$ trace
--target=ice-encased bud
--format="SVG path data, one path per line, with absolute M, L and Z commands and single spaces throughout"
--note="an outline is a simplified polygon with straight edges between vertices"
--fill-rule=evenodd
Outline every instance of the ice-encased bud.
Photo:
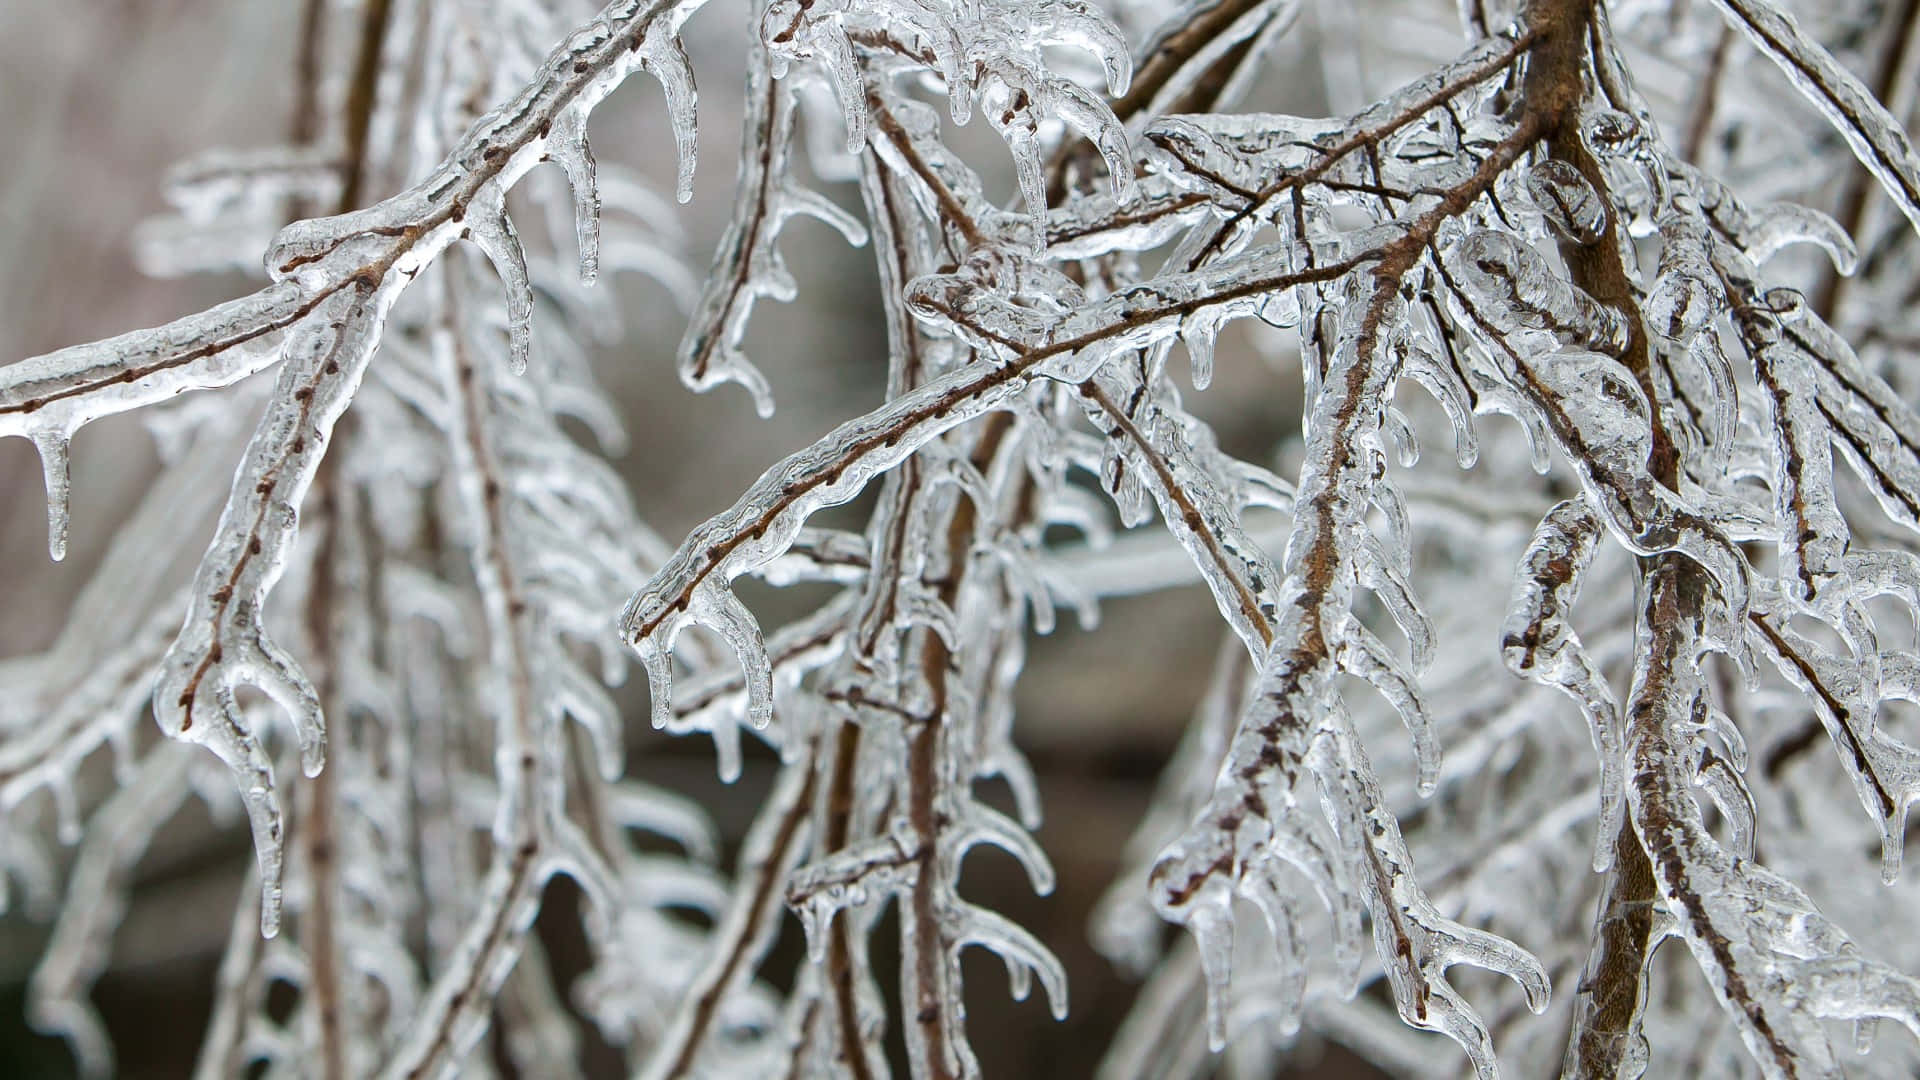
M 1511 234 L 1481 229 L 1465 237 L 1455 249 L 1455 261 L 1464 284 L 1504 333 L 1548 330 L 1561 345 L 1620 357 L 1626 352 L 1632 330 L 1624 315 L 1598 302 L 1582 290 L 1559 277 L 1540 254 Z
M 1645 149 L 1647 137 L 1645 128 L 1636 117 L 1618 110 L 1602 108 L 1589 111 L 1582 124 L 1582 136 L 1587 145 L 1595 154 L 1605 158 L 1630 158 Z
M 1526 174 L 1526 188 L 1532 200 L 1550 226 L 1562 237 L 1585 246 L 1598 243 L 1608 227 L 1609 217 L 1606 205 L 1592 185 L 1572 164 L 1556 159 L 1547 159 L 1538 163 Z

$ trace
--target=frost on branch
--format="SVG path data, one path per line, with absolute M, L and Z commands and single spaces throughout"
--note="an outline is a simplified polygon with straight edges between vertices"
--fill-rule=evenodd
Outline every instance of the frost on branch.
M 977 1077 L 1013 1068 L 964 957 L 977 946 L 1004 963 L 1010 994 L 1067 1015 L 1069 951 L 1002 913 L 974 854 L 996 847 L 1042 896 L 1102 853 L 1042 849 L 1043 795 L 1063 767 L 1098 783 L 1103 752 L 1063 739 L 1033 681 L 1077 645 L 1042 642 L 1070 613 L 1080 633 L 1138 634 L 1127 663 L 1159 683 L 1174 606 L 1126 598 L 1197 585 L 1221 622 L 1218 662 L 1092 927 L 1099 951 L 1145 985 L 1097 1067 L 1104 1078 L 1280 1074 L 1299 1045 L 1330 1039 L 1397 1076 L 1458 1069 L 1422 1031 L 1447 1035 L 1476 1076 L 1837 1076 L 1832 1023 L 1920 1025 L 1912 888 L 1900 872 L 1920 768 L 1909 708 L 1920 698 L 1920 421 L 1912 412 L 1918 168 L 1906 133 L 1920 48 L 1914 4 L 1710 4 L 1240 0 L 771 0 L 708 19 L 697 0 L 618 0 L 593 17 L 560 4 L 314 0 L 286 145 L 199 153 L 165 180 L 169 214 L 140 230 L 139 262 L 157 275 L 259 267 L 255 294 L 142 331 L 0 367 L 0 429 L 39 449 L 56 557 L 66 543 L 67 445 L 87 420 L 140 410 L 164 464 L 50 647 L 0 666 L 0 885 L 35 914 L 66 898 L 27 994 L 32 1022 L 65 1036 L 89 1075 L 114 1069 L 113 1020 L 89 1003 L 153 851 L 170 850 L 198 813 L 251 825 L 257 859 L 229 919 L 198 1076 L 574 1075 L 609 1053 L 633 1076 Z M 660 314 L 687 314 L 676 366 L 689 389 L 741 382 L 764 415 L 781 374 L 751 332 L 763 298 L 832 308 L 834 368 L 858 403 L 681 536 L 655 536 L 636 509 L 750 441 L 726 429 L 699 452 L 639 444 L 634 493 L 605 458 L 625 451 L 629 408 L 595 383 L 596 352 Z M 704 283 L 682 260 L 680 217 L 642 175 L 693 196 L 695 78 L 737 77 L 746 95 L 732 205 Z M 706 735 L 720 779 L 765 795 L 750 813 L 716 812 L 638 777 L 691 775 L 634 721 L 643 692 L 660 733 Z M 659 80 L 673 148 L 640 146 L 592 112 L 636 70 Z M 816 217 L 875 262 L 872 302 L 834 296 L 793 217 Z M 1911 1076 L 1916 1046 L 1888 1037 L 1848 1070 Z M 1107 830 L 1047 803 L 1072 845 Z M 1072 738 L 1129 730 L 1108 708 Z M 856 314 L 885 330 L 885 350 L 861 348 Z M 658 397 L 653 357 L 621 360 Z M 988 153 L 955 129 L 984 117 Z

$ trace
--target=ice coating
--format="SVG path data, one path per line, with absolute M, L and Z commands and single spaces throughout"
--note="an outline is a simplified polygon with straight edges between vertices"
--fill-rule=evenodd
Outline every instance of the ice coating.
M 185 794 L 259 827 L 260 866 L 230 927 L 200 1074 L 541 1075 L 612 1047 L 635 1076 L 884 1075 L 897 1045 L 915 1078 L 975 1078 L 1009 1054 L 969 1020 L 968 947 L 998 953 L 1017 999 L 1041 982 L 1057 1015 L 1068 997 L 1051 945 L 969 895 L 978 848 L 1008 852 L 1038 893 L 1055 887 L 1024 706 L 1059 608 L 1140 637 L 1140 665 L 1172 660 L 1167 605 L 1102 603 L 1198 585 L 1214 603 L 1221 660 L 1097 919 L 1098 948 L 1147 982 L 1098 1073 L 1113 1079 L 1274 1072 L 1298 1032 L 1411 1076 L 1457 1067 L 1410 1027 L 1445 1032 L 1477 1075 L 1816 1075 L 1839 1068 L 1824 1024 L 1913 1018 L 1905 889 L 1849 888 L 1875 847 L 1895 880 L 1920 760 L 1905 731 L 1920 682 L 1909 623 L 1920 606 L 1920 431 L 1906 402 L 1914 257 L 1904 226 L 1826 136 L 1779 116 L 1720 11 L 1731 8 L 1900 174 L 1901 145 L 1858 87 L 1880 85 L 1887 116 L 1909 112 L 1920 33 L 1893 6 L 1843 0 L 1787 25 L 1766 5 L 1344 3 L 1313 12 L 1291 1 L 768 0 L 679 39 L 699 3 L 616 3 L 580 28 L 555 4 L 312 4 L 327 30 L 292 145 L 206 155 L 179 172 L 140 250 L 155 271 L 248 268 L 269 247 L 267 289 L 167 326 L 0 369 L 0 430 L 37 444 L 59 549 L 68 438 L 93 416 L 140 408 L 160 444 L 163 473 L 55 644 L 0 667 L 0 873 L 15 903 L 41 910 L 60 874 L 50 845 L 79 838 L 63 930 L 42 971 L 39 1013 L 101 1071 L 104 1043 L 86 1000 L 121 908 L 117 877 L 164 837 Z M 656 535 L 572 418 L 614 454 L 625 428 L 590 372 L 633 300 L 582 283 L 636 269 L 648 309 L 691 311 L 682 381 L 769 389 L 745 353 L 760 298 L 817 297 L 786 224 L 797 213 L 868 243 L 886 348 L 848 354 L 867 400 L 686 537 Z M 614 163 L 631 149 L 688 195 L 697 69 L 713 44 L 748 54 L 747 116 L 733 212 L 705 283 L 682 261 L 673 209 Z M 711 738 L 722 779 L 774 779 L 734 864 L 698 805 L 634 780 L 618 682 L 637 652 L 661 730 Z M 642 68 L 660 79 L 669 119 L 655 148 L 587 122 L 593 105 Z M 177 703 L 162 721 L 221 750 L 238 785 L 196 752 L 178 784 L 134 735 L 156 674 Z M 1280 64 L 1325 81 L 1326 118 L 1235 111 L 1236 99 Z M 789 909 L 816 959 L 791 980 L 765 977 Z M 1902 1037 L 1849 1070 L 1906 1076 L 1916 1052 Z M 182 534 L 227 496 L 228 518 L 206 559 Z M 585 945 L 572 985 L 558 985 L 549 928 Z M 265 413 L 251 451 L 225 443 L 232 415 Z M 1064 746 L 1125 733 L 1126 717 L 1098 715 Z M 1075 838 L 1108 832 L 1076 799 L 1062 811 Z M 263 942 L 255 903 L 279 899 L 282 933 Z M 273 228 L 353 193 L 347 213 Z M 650 454 L 639 475 L 709 466 Z M 1004 138 L 955 136 L 977 114 Z M 1815 37 L 1861 72 L 1849 85 Z

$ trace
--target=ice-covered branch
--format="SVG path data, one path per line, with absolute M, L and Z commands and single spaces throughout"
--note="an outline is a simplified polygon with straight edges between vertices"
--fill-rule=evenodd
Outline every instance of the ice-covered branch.
M 1840 1070 L 1821 1021 L 1895 1018 L 1920 1036 L 1920 983 L 1862 955 L 1845 933 L 1825 919 L 1800 889 L 1760 865 L 1727 853 L 1708 832 L 1682 764 L 1700 726 L 1695 719 L 1704 685 L 1696 662 L 1705 641 L 1701 574 L 1685 564 L 1666 559 L 1650 573 L 1644 586 L 1646 608 L 1639 633 L 1643 647 L 1628 708 L 1628 749 L 1633 775 L 1628 797 L 1633 820 L 1650 859 L 1664 906 L 1765 1076 L 1835 1075 Z
M 165 463 L 58 636 L 0 664 L 0 867 L 34 898 L 60 891 L 42 831 L 79 846 L 30 1006 L 95 1073 L 110 1067 L 107 1028 L 87 1002 L 145 853 L 192 842 L 171 811 L 197 791 L 222 827 L 236 804 L 204 758 L 136 735 L 147 685 L 163 732 L 209 746 L 234 772 L 258 853 L 227 940 L 196 1075 L 572 1076 L 610 1047 L 636 1076 L 884 1077 L 899 1046 L 915 1080 L 965 1080 L 1014 1067 L 961 979 L 976 945 L 1003 960 L 1016 1000 L 1038 979 L 1057 1018 L 1068 1004 L 1058 946 L 984 905 L 971 855 L 996 847 L 1045 895 L 1057 876 L 1039 826 L 1048 769 L 1093 774 L 1165 745 L 1103 721 L 1094 754 L 1028 681 L 1089 654 L 1039 641 L 1068 609 L 1085 632 L 1139 634 L 1127 663 L 1158 684 L 1175 606 L 1106 600 L 1199 584 L 1221 624 L 1220 659 L 1095 925 L 1098 949 L 1146 984 L 1101 1076 L 1273 1075 L 1303 1028 L 1402 1074 L 1433 1071 L 1432 1031 L 1458 1043 L 1475 1075 L 1836 1075 L 1829 1021 L 1920 1023 L 1901 849 L 1920 774 L 1906 707 L 1919 699 L 1920 423 L 1908 401 L 1919 248 L 1837 148 L 1843 140 L 1918 225 L 1920 168 L 1897 121 L 1913 107 L 1914 4 L 1840 0 L 1791 21 L 1772 2 L 1356 1 L 1313 11 L 1295 0 L 759 0 L 680 34 L 703 1 L 310 0 L 300 18 L 290 143 L 196 155 L 166 178 L 167 216 L 140 231 L 138 264 L 155 273 L 245 269 L 264 247 L 264 288 L 193 316 L 0 368 L 0 430 L 40 450 L 55 554 L 65 542 L 67 443 L 89 419 L 142 411 Z M 868 246 L 876 272 L 805 283 L 809 301 L 869 281 L 873 302 L 831 305 L 844 374 L 882 399 L 774 463 L 684 537 L 655 537 L 627 490 L 743 451 L 731 428 L 677 453 L 648 442 L 684 425 L 634 424 L 644 456 L 623 473 L 624 409 L 591 375 L 635 302 L 692 312 L 673 361 L 691 389 L 738 381 L 768 413 L 771 359 L 761 300 L 801 297 L 801 215 Z M 704 286 L 677 258 L 678 223 L 628 170 L 664 162 L 690 196 L 697 56 L 713 47 L 746 76 L 737 184 Z M 630 778 L 629 651 L 642 660 L 656 729 L 710 738 L 719 779 L 765 797 L 711 822 L 693 798 Z M 661 81 L 671 152 L 587 128 L 594 108 L 639 69 Z M 1795 122 L 1739 58 L 1749 41 L 1782 67 L 1841 134 Z M 1891 1039 L 1861 1069 L 1907 1076 L 1920 1052 Z M 1849 888 L 1877 838 L 1887 889 Z M 675 380 L 645 358 L 622 379 L 643 394 Z M 625 269 L 648 275 L 645 291 L 588 286 Z M 856 319 L 886 331 L 885 355 L 860 345 Z M 808 954 L 788 971 L 789 911 Z
M 1821 111 L 1916 229 L 1920 229 L 1920 161 L 1902 124 L 1858 78 L 1838 62 L 1825 48 L 1802 32 L 1796 20 L 1768 0 L 1715 0 L 1729 21 L 1786 74 L 1797 90 Z

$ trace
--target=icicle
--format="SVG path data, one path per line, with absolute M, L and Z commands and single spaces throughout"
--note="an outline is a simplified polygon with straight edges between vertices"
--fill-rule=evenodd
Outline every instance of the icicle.
M 1481 390 L 1482 411 L 1508 415 L 1519 425 L 1527 443 L 1529 468 L 1537 476 L 1547 476 L 1552 467 L 1552 438 L 1538 411 L 1525 405 L 1519 396 L 1504 386 L 1489 386 Z
M 53 561 L 63 561 L 67 551 L 70 495 L 69 436 L 63 432 L 36 432 L 31 437 L 41 459 L 47 505 L 48 537 L 48 552 Z
M 1579 706 L 1586 719 L 1599 761 L 1600 799 L 1593 863 L 1596 872 L 1609 869 L 1624 810 L 1625 787 L 1622 721 L 1614 695 L 1569 621 L 1602 534 L 1603 522 L 1584 498 L 1560 502 L 1543 518 L 1518 565 L 1501 641 L 1504 664 L 1518 676 L 1560 689 Z
M 1233 950 L 1233 935 L 1230 897 L 1223 896 L 1215 901 L 1194 903 L 1182 921 L 1193 937 L 1202 964 L 1206 1009 L 1205 1022 L 1209 1049 L 1217 1053 L 1225 1049 L 1228 1042 L 1229 993 Z
M 1102 66 L 1109 95 L 1118 98 L 1127 95 L 1132 76 L 1132 49 L 1120 28 L 1100 9 L 1082 0 L 1047 0 L 1039 6 L 1037 26 L 1044 29 L 1046 44 L 1077 47 L 1093 55 Z
M 1298 1033 L 1307 999 L 1307 983 L 1310 967 L 1306 949 L 1296 928 L 1300 919 L 1299 906 L 1290 895 L 1280 890 L 1272 880 L 1261 876 L 1243 883 L 1241 891 L 1261 912 L 1274 942 L 1278 959 L 1277 984 L 1272 992 L 1280 1011 L 1273 1021 L 1282 1038 L 1289 1038 Z
M 1836 273 L 1849 276 L 1855 272 L 1858 256 L 1856 245 L 1836 221 L 1824 213 L 1795 203 L 1779 203 L 1753 208 L 1736 240 L 1745 256 L 1756 264 L 1764 264 L 1777 252 L 1795 244 L 1810 243 L 1820 248 L 1827 256 Z
M 709 586 L 694 591 L 689 613 L 694 622 L 715 630 L 731 647 L 740 663 L 745 677 L 746 695 L 745 718 L 754 727 L 763 729 L 771 722 L 774 706 L 771 662 L 758 624 L 749 610 L 728 587 Z
M 238 670 L 244 672 L 255 687 L 263 692 L 288 715 L 292 722 L 300 750 L 302 770 L 307 777 L 317 776 L 324 766 L 326 753 L 326 730 L 317 693 L 293 659 L 270 638 L 261 636 L 250 649 L 237 649 Z
M 958 651 L 961 646 L 958 617 L 951 607 L 941 600 L 937 590 L 920 581 L 908 579 L 896 583 L 896 625 L 917 627 L 931 631 L 950 652 Z M 1016 591 L 1031 598 L 1023 589 L 1036 583 L 1020 576 L 1018 569 L 1009 565 L 1008 574 Z M 1000 553 L 988 548 L 977 548 L 971 554 L 984 563 Z
M 984 843 L 997 847 L 1014 858 L 1027 873 L 1035 893 L 1042 896 L 1051 895 L 1056 885 L 1055 872 L 1043 849 L 1028 831 L 996 810 L 979 803 L 972 803 L 966 809 L 960 821 L 943 845 L 943 870 L 954 880 L 959 880 L 960 862 L 973 846 Z
M 741 747 L 739 726 L 729 714 L 713 721 L 710 731 L 716 754 L 716 775 L 723 783 L 732 784 L 739 780 L 743 771 L 743 759 Z
M 1724 472 L 1730 464 L 1738 434 L 1739 414 L 1739 391 L 1732 364 L 1715 333 L 1696 334 L 1685 353 L 1706 378 L 1705 401 L 1709 422 L 1704 434 L 1708 440 L 1707 473 L 1712 476 Z
M 1014 160 L 1017 185 L 1027 212 L 1034 222 L 1033 234 L 1037 248 L 1042 244 L 1047 233 L 1047 205 L 1045 197 L 1046 186 L 1043 157 L 1039 136 L 1040 121 L 1028 95 L 1004 85 L 988 102 L 985 111 L 989 121 L 1007 144 Z M 1027 107 L 1015 107 L 1015 101 L 1029 101 Z
M 601 198 L 597 182 L 595 161 L 584 131 L 585 113 L 568 112 L 555 124 L 547 153 L 563 168 L 572 191 L 577 241 L 579 249 L 579 274 L 583 284 L 591 285 L 598 279 L 600 264 Z
M 1708 708 L 1703 724 L 1704 728 L 1718 739 L 1725 752 L 1725 756 L 1735 773 L 1743 774 L 1747 771 L 1749 759 L 1749 749 L 1744 735 L 1730 717 L 1723 711 L 1717 708 Z
M 1187 319 L 1182 325 L 1182 338 L 1187 350 L 1191 373 L 1191 381 L 1196 391 L 1204 391 L 1210 384 L 1213 376 L 1214 348 L 1219 323 L 1203 315 Z
M 674 679 L 672 649 L 680 629 L 686 623 L 682 617 L 665 621 L 656 633 L 633 642 L 633 647 L 640 658 L 648 678 L 652 725 L 655 730 L 670 730 L 673 720 L 672 689 Z
M 261 935 L 270 938 L 278 933 L 282 902 L 282 871 L 284 856 L 284 817 L 269 760 L 260 745 L 245 728 L 238 725 L 238 710 L 231 705 L 231 695 L 227 694 L 229 714 L 233 719 L 218 735 L 208 734 L 198 739 L 226 763 L 238 785 L 252 835 L 260 875 Z
M 1695 783 L 1706 790 L 1728 827 L 1728 841 L 1726 846 L 1740 858 L 1750 860 L 1756 858 L 1756 814 L 1752 795 L 1735 767 L 1725 759 L 1709 752 L 1704 755 L 1695 773 Z
M 504 206 L 504 194 L 495 194 L 469 208 L 466 220 L 467 234 L 481 249 L 493 265 L 505 290 L 509 345 L 509 368 L 515 376 L 526 373 L 530 355 L 534 298 L 524 250 Z
M 1368 533 L 1366 554 L 1398 575 L 1403 583 L 1413 572 L 1413 533 L 1406 502 L 1396 485 L 1382 481 L 1374 485 L 1368 494 L 1368 501 L 1379 513 L 1384 526 L 1384 536 L 1378 537 Z M 1405 589 L 1405 599 L 1412 601 L 1410 586 Z
M 679 844 L 691 859 L 701 863 L 714 863 L 719 856 L 720 842 L 716 828 L 700 804 L 687 797 L 659 788 L 630 782 L 613 786 L 608 790 L 606 803 L 610 817 L 622 827 L 641 829 Z
M 1343 670 L 1373 686 L 1398 712 L 1412 737 L 1415 750 L 1417 792 L 1423 798 L 1431 797 L 1437 789 L 1441 758 L 1441 752 L 1432 720 L 1418 691 L 1416 681 L 1404 671 L 1385 646 L 1350 615 L 1337 633 L 1336 660 Z
M 1473 420 L 1472 395 L 1452 369 L 1409 336 L 1396 338 L 1396 343 L 1405 342 L 1401 365 L 1402 372 L 1419 384 L 1435 399 L 1445 413 L 1453 430 L 1456 463 L 1460 469 L 1471 469 L 1478 459 L 1479 447 Z
M 1375 594 L 1407 639 L 1413 668 L 1416 673 L 1423 672 L 1431 666 L 1435 653 L 1435 632 L 1432 622 L 1424 611 L 1406 578 L 1407 568 L 1395 564 L 1389 555 L 1368 537 L 1367 549 L 1371 557 L 1362 560 L 1360 568 L 1360 582 Z
M 819 58 L 833 79 L 837 95 L 841 102 L 846 131 L 846 150 L 849 155 L 858 155 L 866 145 L 869 123 L 864 91 L 865 81 L 848 39 L 842 34 L 830 34 L 823 44 L 816 39 L 816 47 L 820 49 Z
M 1419 447 L 1417 437 L 1409 420 L 1397 407 L 1388 404 L 1383 411 L 1382 428 L 1394 448 L 1396 459 L 1402 468 L 1409 469 L 1416 467 L 1419 460 Z
M 968 945 L 978 945 L 1000 955 L 1007 964 L 1016 1001 L 1026 996 L 1024 971 L 1030 971 L 1038 977 L 1048 996 L 1051 1013 L 1056 1021 L 1066 1020 L 1068 1003 L 1066 972 L 1059 959 L 1025 928 L 992 911 L 972 905 L 964 905 L 952 934 L 952 947 L 957 950 Z
M 584 727 L 591 742 L 600 777 L 610 783 L 619 779 L 624 770 L 623 731 L 618 707 L 600 683 L 587 676 L 570 660 L 549 660 L 556 685 L 549 690 L 556 706 Z
M 56 837 L 63 846 L 73 846 L 81 840 L 83 832 L 76 793 L 70 777 L 57 777 L 49 780 L 45 787 L 55 809 Z
M 669 120 L 673 131 L 677 160 L 676 199 L 683 204 L 691 200 L 697 153 L 697 94 L 692 66 L 677 35 L 670 33 L 648 33 L 641 51 L 643 65 L 660 84 L 665 96 Z
M 782 217 L 789 217 L 797 214 L 811 217 L 836 230 L 850 247 L 864 247 L 868 241 L 868 230 L 861 221 L 819 192 L 793 183 L 790 177 L 785 179 L 779 190 L 779 211 Z

